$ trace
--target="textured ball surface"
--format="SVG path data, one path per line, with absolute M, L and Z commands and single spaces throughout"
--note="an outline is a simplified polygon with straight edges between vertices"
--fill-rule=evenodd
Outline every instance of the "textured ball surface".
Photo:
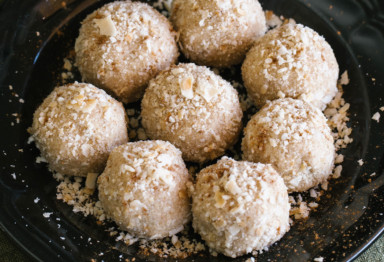
M 181 50 L 186 57 L 197 64 L 219 67 L 227 67 L 232 65 L 241 63 L 246 53 L 256 39 L 265 33 L 266 29 L 266 22 L 263 10 L 257 0 L 239 0 L 235 1 L 223 0 L 218 1 L 194 0 L 174 0 L 173 5 L 171 19 L 175 28 L 179 34 L 179 45 Z
M 125 103 L 134 102 L 140 99 L 149 80 L 158 73 L 176 62 L 178 55 L 178 51 L 172 27 L 168 20 L 155 9 L 144 3 L 127 1 L 117 1 L 105 5 L 87 16 L 82 23 L 79 34 L 75 44 L 76 62 L 83 79 L 111 93 Z
M 247 55 L 242 66 L 242 74 L 247 93 L 257 106 L 261 107 L 269 100 L 287 97 L 303 100 L 323 110 L 337 93 L 337 82 L 339 70 L 337 61 L 331 47 L 322 36 L 313 30 L 300 24 L 287 24 L 270 31 L 262 37 L 257 40 Z
M 80 83 L 76 83 L 55 88 L 37 109 L 34 114 L 32 127 L 29 130 L 36 143 L 36 145 L 40 150 L 42 155 L 48 162 L 50 169 L 66 175 L 85 176 L 89 173 L 100 173 L 104 168 L 110 151 L 115 147 L 128 141 L 127 126 L 127 119 L 124 108 L 120 102 L 118 102 L 102 90 L 97 88 L 90 84 Z
M 127 231 L 137 237 L 155 239 L 171 236 L 181 231 L 186 223 L 190 221 L 190 201 L 187 190 L 187 183 L 191 180 L 188 171 L 182 159 L 180 151 L 168 142 L 160 141 L 141 141 L 126 144 L 115 148 L 110 155 L 106 168 L 98 179 L 99 199 L 108 216 L 114 220 L 121 229 Z
M 289 191 L 305 191 L 327 180 L 332 171 L 335 151 L 333 138 L 325 117 L 320 110 L 300 100 L 287 98 L 285 99 L 278 99 L 266 104 L 260 111 L 256 113 L 248 123 L 244 131 L 244 137 L 242 141 L 242 145 L 243 155 L 246 160 L 255 162 L 270 163 L 283 178 L 287 186 Z
M 169 141 L 182 151 L 184 160 L 196 162 L 204 162 L 223 155 L 226 150 L 236 142 L 242 126 L 241 122 L 242 114 L 237 91 L 227 82 L 206 67 L 189 64 L 180 64 L 162 72 L 150 82 L 142 101 L 142 123 L 148 136 L 152 139 L 157 139 Z
M 202 170 L 197 176 L 197 180 L 192 192 L 192 202 L 193 226 L 210 248 L 227 256 L 234 257 L 240 256 L 255 250 L 262 250 L 280 239 L 289 229 L 289 213 L 290 207 L 287 190 L 283 180 L 271 166 L 262 164 L 243 161 L 237 161 L 224 157 L 216 163 Z

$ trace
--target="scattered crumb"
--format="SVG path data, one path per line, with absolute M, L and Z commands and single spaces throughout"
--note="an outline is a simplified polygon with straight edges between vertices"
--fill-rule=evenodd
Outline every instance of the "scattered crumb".
M 362 166 L 364 163 L 365 162 L 361 159 L 360 159 L 357 161 L 360 166 Z
M 341 78 L 340 78 L 338 83 L 341 85 L 348 85 L 350 81 L 348 76 L 348 72 L 346 69 L 341 76 Z
M 158 0 L 152 4 L 153 7 L 158 9 L 163 10 L 160 12 L 168 18 L 171 11 L 172 5 L 173 0 Z
M 37 196 L 34 200 L 34 203 L 38 203 L 40 200 Z
M 336 154 L 334 163 L 337 164 L 339 164 L 343 162 L 344 160 L 344 155 L 340 154 Z
M 322 257 L 318 257 L 313 260 L 316 262 L 323 262 L 324 260 L 324 258 Z
M 342 148 L 346 148 L 347 145 L 353 142 L 353 140 L 350 136 L 352 132 L 352 128 L 348 126 L 349 117 L 347 116 L 350 105 L 349 103 L 346 103 L 343 97 L 343 93 L 342 84 L 349 83 L 347 70 L 345 71 L 341 77 L 339 81 L 338 88 L 338 92 L 334 98 L 327 107 L 324 112 L 324 113 L 328 120 L 328 124 L 332 130 L 335 143 L 336 152 L 337 151 Z M 343 78 L 347 78 L 347 80 L 342 80 Z
M 336 179 L 340 177 L 341 176 L 342 166 L 343 165 L 339 165 L 337 166 L 336 166 L 332 175 L 332 178 Z
M 17 174 L 13 173 L 11 175 L 14 180 L 16 180 L 16 175 Z
M 46 218 L 48 218 L 54 213 L 52 212 L 46 212 L 44 214 L 43 212 L 43 216 Z
M 284 20 L 284 17 L 279 17 L 276 15 L 275 15 L 273 11 L 267 10 L 265 11 L 266 23 L 268 28 L 274 28 L 282 25 Z
M 191 239 L 187 236 L 189 232 L 184 231 L 174 244 L 169 238 L 164 240 L 154 240 L 150 241 L 146 240 L 142 240 L 140 243 L 140 250 L 139 252 L 145 255 L 152 253 L 164 258 L 172 257 L 173 258 L 184 259 L 191 255 L 196 254 L 206 249 L 204 245 L 200 242 L 194 239 Z
M 325 182 L 321 183 L 321 188 L 326 191 L 328 190 L 328 181 L 323 181 Z
M 372 119 L 378 122 L 379 124 L 380 115 L 379 111 L 378 113 L 377 111 L 372 117 Z
M 72 65 L 71 61 L 67 58 L 64 58 L 64 63 L 63 68 L 67 70 L 67 71 L 71 71 L 72 69 Z
M 310 206 L 309 208 L 307 204 L 308 203 L 299 201 L 298 203 L 297 201 L 298 206 L 295 206 L 291 207 L 290 214 L 292 217 L 293 215 L 295 219 L 304 219 L 308 218 L 310 211 Z
M 47 161 L 44 157 L 40 156 L 39 155 L 36 159 L 36 163 L 47 163 Z

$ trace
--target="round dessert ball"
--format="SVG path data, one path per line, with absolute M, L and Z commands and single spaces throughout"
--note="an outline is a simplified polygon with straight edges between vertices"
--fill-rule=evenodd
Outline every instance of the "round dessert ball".
M 337 93 L 337 82 L 339 70 L 337 61 L 332 49 L 323 37 L 313 30 L 300 24 L 293 24 L 289 23 L 270 31 L 262 37 L 257 40 L 252 48 L 247 54 L 242 67 L 242 77 L 249 96 L 258 107 L 262 107 L 268 100 L 272 100 L 287 97 L 303 100 L 323 110 Z
M 190 200 L 188 196 L 187 185 L 190 180 L 190 176 L 181 156 L 181 151 L 168 142 L 160 141 L 141 141 L 122 145 L 114 149 L 109 157 L 106 168 L 98 179 L 99 199 L 107 215 L 115 221 L 120 228 L 137 237 L 155 239 L 171 236 L 181 231 L 186 223 L 190 221 Z
M 283 180 L 271 165 L 241 161 L 236 161 L 230 158 L 224 157 L 215 164 L 207 167 L 197 175 L 196 184 L 191 188 L 192 202 L 193 228 L 200 234 L 202 238 L 210 248 L 227 256 L 234 257 L 240 256 L 255 250 L 262 250 L 280 239 L 289 229 L 289 215 L 290 205 L 288 199 L 288 192 Z
M 169 141 L 182 151 L 184 160 L 201 163 L 219 157 L 236 142 L 242 126 L 241 122 L 242 114 L 237 91 L 227 82 L 206 67 L 189 64 L 180 64 L 160 73 L 155 79 L 151 80 L 142 101 L 142 124 L 148 136 L 152 139 L 157 139 Z
M 83 20 L 78 37 L 75 44 L 76 62 L 83 79 L 109 92 L 125 103 L 134 102 L 140 99 L 149 80 L 158 73 L 176 62 L 178 55 L 178 51 L 174 33 L 170 23 L 167 19 L 152 7 L 144 3 L 127 1 L 117 1 L 105 5 L 89 15 Z
M 68 175 L 85 176 L 89 173 L 101 173 L 105 166 L 109 154 L 113 148 L 128 141 L 127 126 L 127 119 L 123 105 L 111 97 L 104 91 L 90 84 L 80 83 L 75 83 L 55 88 L 34 113 L 32 127 L 28 130 L 34 139 L 37 147 L 40 149 L 42 157 L 44 157 L 53 171 Z
M 171 19 L 175 28 L 179 34 L 179 45 L 182 52 L 187 58 L 196 63 L 209 66 L 222 67 L 226 67 L 241 63 L 244 58 L 246 53 L 256 39 L 264 34 L 266 30 L 266 22 L 264 13 L 261 6 L 257 0 L 216 1 L 196 0 L 173 0 Z
M 270 163 L 283 178 L 290 192 L 299 191 L 305 191 L 327 180 L 332 171 L 335 151 L 333 138 L 325 117 L 320 110 L 300 100 L 286 98 L 272 101 L 268 103 L 258 112 L 252 117 L 244 130 L 244 137 L 242 141 L 242 145 L 243 155 L 246 160 L 255 162 Z

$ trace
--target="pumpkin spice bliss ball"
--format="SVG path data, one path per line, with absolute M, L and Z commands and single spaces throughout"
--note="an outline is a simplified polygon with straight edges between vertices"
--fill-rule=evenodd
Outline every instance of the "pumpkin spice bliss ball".
M 226 150 L 236 142 L 240 133 L 242 125 L 241 121 L 243 113 L 241 109 L 237 91 L 226 81 L 206 67 L 190 64 L 180 64 L 160 73 L 157 77 L 150 82 L 142 101 L 142 123 L 147 135 L 152 139 L 157 139 L 169 141 L 182 151 L 184 160 L 202 163 L 216 158 L 224 154 Z
M 322 112 L 304 101 L 288 98 L 273 101 L 268 103 L 258 112 L 252 117 L 244 130 L 244 137 L 242 141 L 242 149 L 244 159 L 255 162 L 270 163 L 283 178 L 290 192 L 300 191 L 305 191 L 321 183 L 326 181 L 332 172 L 334 162 L 335 150 L 334 141 L 326 119 Z
M 110 96 L 104 91 L 90 84 L 80 83 L 75 83 L 55 88 L 37 109 L 34 114 L 32 127 L 28 130 L 35 141 L 37 148 L 40 149 L 42 157 L 46 159 L 51 170 L 67 175 L 82 176 L 87 176 L 88 173 L 100 173 L 104 168 L 109 154 L 113 148 L 128 141 L 127 119 L 123 105 Z
M 271 165 L 241 161 L 236 161 L 230 158 L 224 157 L 215 164 L 207 167 L 197 173 L 196 184 L 190 187 L 192 198 L 193 228 L 199 233 L 204 241 L 210 248 L 227 256 L 234 257 L 240 256 L 256 250 L 263 250 L 282 238 L 289 229 L 289 213 L 290 207 L 287 190 L 283 180 Z
M 162 70 L 167 69 L 170 65 L 175 63 L 179 55 L 175 38 L 175 34 L 169 21 L 152 7 L 144 3 L 127 1 L 117 1 L 105 5 L 87 16 L 82 23 L 79 34 L 75 44 L 76 63 L 84 80 L 104 89 L 125 103 L 139 101 L 149 80 Z
M 325 39 L 312 29 L 300 24 L 293 24 L 289 23 L 270 31 L 256 41 L 254 45 L 247 54 L 242 67 L 242 75 L 248 95 L 253 101 L 257 107 L 261 107 L 269 100 L 287 97 L 303 100 L 320 109 L 324 110 L 327 104 L 333 99 L 337 92 L 337 82 L 339 71 L 338 64 L 332 49 Z
M 197 0 L 175 0 L 172 5 L 171 20 L 175 29 L 179 33 L 178 43 L 183 54 L 192 61 L 198 64 L 217 67 L 228 67 L 242 62 L 246 53 L 256 39 L 264 34 L 267 28 L 264 13 L 260 4 L 257 0 L 238 0 L 234 1 L 226 0 L 215 1 Z
M 123 230 L 127 231 L 135 237 L 151 239 L 158 239 L 173 235 L 183 230 L 185 224 L 189 222 L 191 217 L 190 206 L 190 201 L 187 190 L 187 184 L 190 180 L 190 176 L 178 149 L 168 142 L 160 141 L 141 141 L 124 144 L 114 149 L 109 157 L 106 168 L 98 179 L 99 199 L 107 215 Z

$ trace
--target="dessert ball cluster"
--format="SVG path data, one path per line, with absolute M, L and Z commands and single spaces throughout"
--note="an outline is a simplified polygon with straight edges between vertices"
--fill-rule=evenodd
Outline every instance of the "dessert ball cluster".
M 139 2 L 119 1 L 106 4 L 86 17 L 82 23 L 75 45 L 76 63 L 84 81 L 92 83 L 76 83 L 55 88 L 35 112 L 30 132 L 42 154 L 53 171 L 76 176 L 86 176 L 90 173 L 101 173 L 97 180 L 99 200 L 107 216 L 135 238 L 156 239 L 172 236 L 182 230 L 189 221 L 211 250 L 233 257 L 268 248 L 289 230 L 289 210 L 288 193 L 305 191 L 327 180 L 332 171 L 335 149 L 331 131 L 322 111 L 337 93 L 338 65 L 331 47 L 318 33 L 303 25 L 288 23 L 267 32 L 266 20 L 260 4 L 255 0 L 242 0 L 236 1 L 174 0 L 169 20 L 149 5 Z M 243 114 L 237 90 L 207 65 L 222 68 L 241 63 L 242 79 L 248 96 L 259 109 L 246 125 L 241 144 L 236 144 L 243 129 Z M 122 103 L 141 102 L 141 123 L 148 137 L 153 140 L 128 142 L 127 118 Z M 201 169 L 193 179 L 184 161 L 197 163 Z M 224 155 L 229 151 L 234 151 L 246 161 L 237 161 Z M 179 55 L 178 47 L 188 61 L 175 65 Z M 222 157 L 216 164 L 206 165 L 210 162 Z

